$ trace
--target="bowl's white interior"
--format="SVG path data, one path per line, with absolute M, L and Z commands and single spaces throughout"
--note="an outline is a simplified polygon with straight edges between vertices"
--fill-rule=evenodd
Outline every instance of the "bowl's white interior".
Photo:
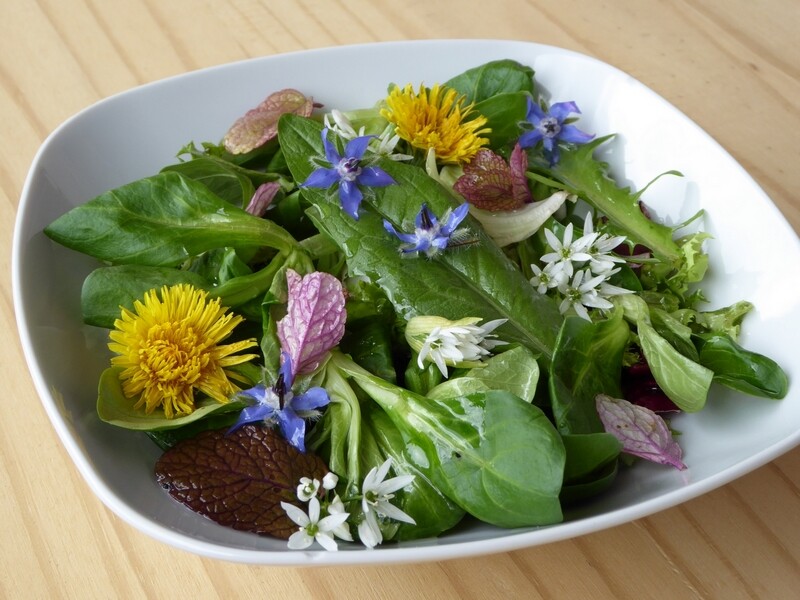
M 106 332 L 82 325 L 79 310 L 80 286 L 95 262 L 48 241 L 41 229 L 59 215 L 108 189 L 159 171 L 186 142 L 218 141 L 231 123 L 273 91 L 293 86 L 330 108 L 348 109 L 369 105 L 384 96 L 388 83 L 436 83 L 491 59 L 510 58 L 530 65 L 552 101 L 575 100 L 583 111 L 580 128 L 599 134 L 620 133 L 602 152 L 616 174 L 639 189 L 661 172 L 676 168 L 686 176 L 661 178 L 643 197 L 661 219 L 674 225 L 703 208 L 708 212 L 703 227 L 715 236 L 710 250 L 712 266 L 706 289 L 713 308 L 746 298 L 758 308 L 746 321 L 742 339 L 746 346 L 778 360 L 794 380 L 800 372 L 800 357 L 792 345 L 800 327 L 800 293 L 784 266 L 800 264 L 800 246 L 796 235 L 764 193 L 723 149 L 671 105 L 629 76 L 591 58 L 547 46 L 506 41 L 430 41 L 344 47 L 258 59 L 192 73 L 138 88 L 98 103 L 66 122 L 48 138 L 33 163 L 19 208 L 13 256 L 14 298 L 21 338 L 36 387 L 53 424 L 81 473 L 98 496 L 122 518 L 158 539 L 201 554 L 240 561 L 273 564 L 328 564 L 432 560 L 512 549 L 562 539 L 632 520 L 706 492 L 763 464 L 800 443 L 800 393 L 795 386 L 783 401 L 752 399 L 715 386 L 705 411 L 675 419 L 688 470 L 683 472 L 645 463 L 623 473 L 613 490 L 581 509 L 569 511 L 566 523 L 541 529 L 505 531 L 469 521 L 440 539 L 386 546 L 370 552 L 354 546 L 338 553 L 287 551 L 284 542 L 228 530 L 196 515 L 171 500 L 155 483 L 151 471 L 160 451 L 143 435 L 105 425 L 95 417 L 97 376 L 107 364 Z

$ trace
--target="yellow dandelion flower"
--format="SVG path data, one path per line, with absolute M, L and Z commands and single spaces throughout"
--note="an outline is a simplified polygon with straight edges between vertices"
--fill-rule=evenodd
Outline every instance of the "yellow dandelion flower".
M 116 355 L 111 360 L 112 365 L 122 367 L 120 375 L 124 394 L 129 398 L 139 396 L 135 409 L 144 406 L 148 415 L 161 405 L 167 418 L 190 414 L 194 409 L 194 390 L 198 390 L 221 403 L 226 403 L 231 395 L 240 389 L 228 379 L 237 377 L 225 368 L 249 361 L 258 355 L 233 353 L 258 345 L 253 338 L 226 345 L 219 345 L 243 319 L 220 305 L 220 299 L 207 300 L 207 293 L 184 283 L 170 287 L 163 286 L 159 295 L 155 289 L 146 293 L 143 301 L 136 300 L 133 311 L 123 308 L 120 319 L 115 321 L 108 346 Z
M 395 133 L 415 147 L 427 151 L 433 147 L 437 158 L 441 163 L 456 164 L 468 163 L 480 148 L 488 144 L 488 139 L 479 136 L 492 131 L 484 127 L 488 120 L 482 115 L 473 115 L 473 105 L 464 106 L 465 96 L 459 96 L 456 90 L 436 85 L 429 90 L 421 85 L 417 94 L 409 83 L 403 88 L 395 86 L 385 100 L 386 108 L 380 112 L 387 120 L 395 126 Z

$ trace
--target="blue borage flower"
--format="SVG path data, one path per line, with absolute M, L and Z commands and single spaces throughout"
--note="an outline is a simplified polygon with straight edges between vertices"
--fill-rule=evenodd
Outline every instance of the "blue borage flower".
M 465 230 L 457 230 L 458 226 L 466 216 L 469 210 L 469 204 L 464 202 L 454 210 L 448 209 L 439 221 L 424 202 L 415 220 L 415 229 L 413 233 L 398 232 L 388 220 L 383 221 L 384 227 L 387 231 L 395 236 L 402 242 L 400 249 L 403 253 L 423 253 L 430 257 L 435 256 L 453 242 L 457 244 L 465 243 L 464 236 Z
M 533 128 L 523 133 L 519 139 L 519 143 L 522 148 L 531 148 L 541 141 L 551 166 L 555 165 L 560 157 L 558 142 L 560 141 L 574 144 L 584 144 L 594 138 L 594 134 L 588 134 L 565 122 L 570 114 L 581 114 L 575 102 L 561 102 L 552 104 L 547 112 L 529 98 L 526 120 Z
M 358 210 L 364 195 L 360 187 L 384 187 L 395 183 L 392 177 L 382 169 L 378 167 L 364 164 L 363 157 L 371 140 L 374 136 L 367 135 L 354 138 L 347 143 L 344 150 L 344 156 L 340 155 L 336 148 L 335 144 L 328 139 L 328 127 L 322 130 L 322 138 L 326 160 L 330 163 L 331 167 L 319 167 L 311 173 L 307 179 L 299 187 L 307 187 L 328 189 L 338 183 L 338 193 L 342 208 L 349 215 L 358 221 Z
M 227 433 L 232 432 L 248 423 L 265 422 L 277 423 L 285 439 L 301 452 L 305 452 L 305 418 L 315 415 L 317 410 L 327 405 L 330 399 L 325 389 L 320 387 L 311 387 L 302 394 L 294 395 L 292 391 L 294 376 L 292 361 L 288 353 L 282 352 L 282 364 L 275 384 L 270 389 L 261 383 L 252 388 L 239 392 L 238 396 L 245 396 L 255 401 L 255 404 L 242 410 L 237 421 Z

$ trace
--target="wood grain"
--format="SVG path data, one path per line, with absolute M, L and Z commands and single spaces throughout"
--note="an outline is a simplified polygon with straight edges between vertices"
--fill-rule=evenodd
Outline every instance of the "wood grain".
M 4 598 L 411 598 L 791 598 L 800 590 L 800 450 L 793 451 L 733 483 L 680 506 L 630 524 L 564 542 L 480 558 L 404 566 L 305 569 L 253 567 L 200 558 L 152 540 L 119 520 L 91 493 L 60 444 L 36 396 L 17 340 L 10 286 L 10 251 L 15 211 L 28 168 L 41 142 L 63 120 L 98 100 L 141 84 L 188 71 L 252 57 L 341 44 L 424 38 L 502 38 L 547 43 L 590 54 L 633 75 L 673 103 L 726 147 L 763 187 L 796 230 L 800 230 L 800 145 L 796 142 L 800 127 L 800 4 L 795 0 L 691 0 L 589 1 L 379 0 L 162 0 L 2 0 L 0 7 L 0 239 L 4 251 L 0 326 L 3 336 L 0 378 L 6 384 L 0 434 L 0 504 L 4 511 L 0 533 L 0 595 Z

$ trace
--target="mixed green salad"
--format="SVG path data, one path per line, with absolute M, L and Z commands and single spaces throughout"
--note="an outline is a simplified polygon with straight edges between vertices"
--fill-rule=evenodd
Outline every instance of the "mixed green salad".
M 111 425 L 143 432 L 164 450 L 153 477 L 174 499 L 226 527 L 286 539 L 290 548 L 338 548 L 337 539 L 373 547 L 384 542 L 438 536 L 468 517 L 506 528 L 548 525 L 563 520 L 563 507 L 590 500 L 613 485 L 618 472 L 646 459 L 677 470 L 687 468 L 669 418 L 703 409 L 713 383 L 774 400 L 787 395 L 787 376 L 773 360 L 743 348 L 737 341 L 742 321 L 752 307 L 747 301 L 708 311 L 701 283 L 709 266 L 701 213 L 673 228 L 660 223 L 643 202 L 643 192 L 664 173 L 637 191 L 618 185 L 595 151 L 614 139 L 583 130 L 575 102 L 543 97 L 532 69 L 511 60 L 485 63 L 433 86 L 391 83 L 374 105 L 342 111 L 292 89 L 277 90 L 233 124 L 220 143 L 188 144 L 158 173 L 104 193 L 58 218 L 44 230 L 50 239 L 102 262 L 85 280 L 81 297 L 84 323 L 109 330 L 110 363 L 98 382 L 97 416 Z

